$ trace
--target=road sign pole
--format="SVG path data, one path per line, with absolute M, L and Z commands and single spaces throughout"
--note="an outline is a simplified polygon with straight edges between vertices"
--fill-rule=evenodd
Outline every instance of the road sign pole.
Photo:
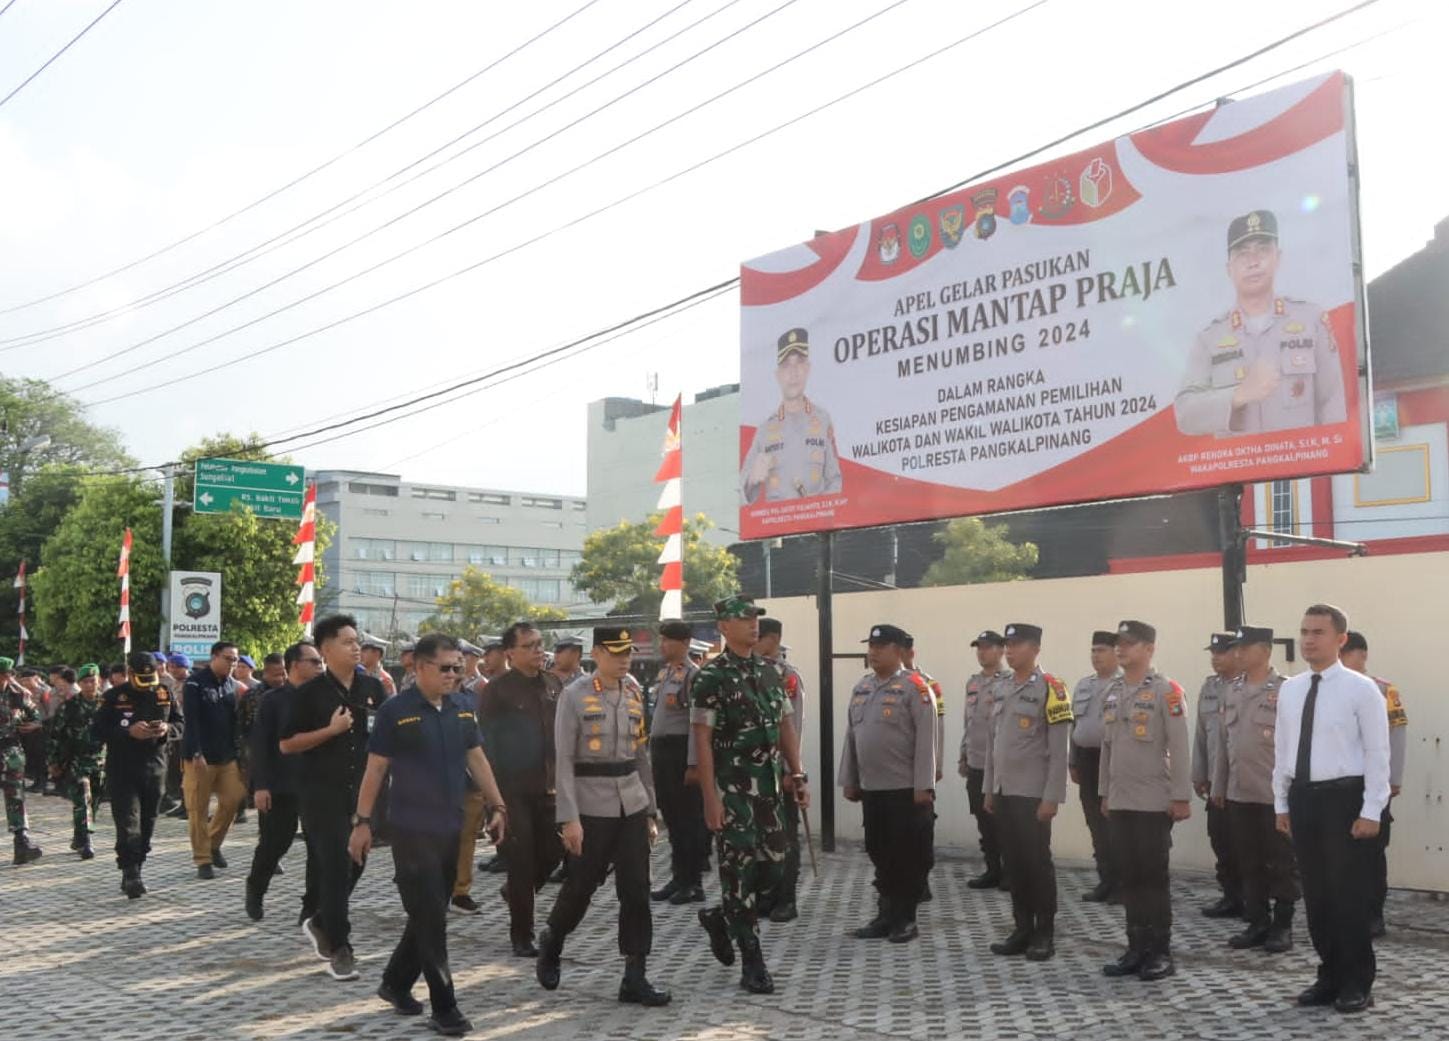
M 174 469 L 169 466 L 164 469 L 162 515 L 162 544 L 163 580 L 161 586 L 160 625 L 158 648 L 169 651 L 170 619 L 170 580 L 174 501 Z

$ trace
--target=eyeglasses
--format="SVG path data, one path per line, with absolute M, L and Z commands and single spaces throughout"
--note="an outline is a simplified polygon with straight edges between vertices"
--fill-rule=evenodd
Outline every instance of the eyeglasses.
M 464 670 L 464 666 L 460 664 L 447 664 L 449 665 L 433 664 L 438 671 L 449 674 L 461 674 Z

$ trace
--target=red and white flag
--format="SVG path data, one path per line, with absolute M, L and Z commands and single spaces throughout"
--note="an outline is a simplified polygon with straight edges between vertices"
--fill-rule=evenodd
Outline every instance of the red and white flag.
M 300 607 L 298 622 L 303 627 L 305 636 L 311 638 L 315 608 L 315 518 L 316 486 L 314 482 L 309 484 L 305 495 L 302 520 L 292 542 L 298 547 L 292 563 L 300 566 L 295 585 L 300 587 L 295 601 Z
M 22 559 L 17 576 L 14 582 L 14 587 L 18 592 L 18 612 L 19 632 L 18 647 L 16 659 L 17 665 L 23 666 L 25 662 L 25 649 L 28 636 L 26 625 L 27 597 L 27 564 Z
M 122 640 L 124 653 L 129 654 L 132 648 L 131 638 L 129 569 L 133 538 L 131 529 L 126 528 L 123 540 L 117 574 L 121 581 L 118 638 Z
M 678 396 L 673 404 L 663 446 L 663 460 L 653 480 L 664 485 L 657 506 L 665 513 L 654 534 L 667 540 L 657 561 L 663 566 L 659 586 L 664 593 L 660 610 L 660 620 L 681 618 L 683 614 L 683 562 L 682 453 L 681 430 L 682 396 Z

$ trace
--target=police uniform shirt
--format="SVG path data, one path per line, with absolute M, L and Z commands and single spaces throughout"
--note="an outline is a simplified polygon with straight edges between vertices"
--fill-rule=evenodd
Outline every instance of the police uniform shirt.
M 1310 776 L 1303 781 L 1319 782 L 1348 777 L 1362 777 L 1365 785 L 1360 817 L 1378 822 L 1389 799 L 1389 725 L 1384 700 L 1373 680 L 1336 662 L 1322 671 L 1316 702 L 1310 751 Z M 1279 691 L 1273 788 L 1276 813 L 1289 813 L 1288 795 L 1296 774 L 1297 754 L 1304 706 L 1314 673 L 1308 670 L 1284 681 Z
M 983 790 L 987 793 L 1040 799 L 1060 804 L 1065 800 L 1069 752 L 1069 724 L 1072 720 L 1071 701 L 1062 681 L 1036 668 L 1025 681 L 1018 681 L 1014 674 L 1007 674 L 993 687 L 992 736 L 988 749 Z
M 1228 686 L 1220 707 L 1221 721 L 1217 736 L 1218 748 L 1214 757 L 1212 795 L 1235 802 L 1269 804 L 1273 803 L 1272 778 L 1275 755 L 1275 734 L 1278 696 L 1284 678 L 1271 668 L 1262 683 L 1251 683 L 1244 674 L 1238 677 Z
M 650 730 L 652 737 L 667 737 L 688 736 L 690 732 L 690 685 L 700 668 L 691 661 L 687 660 L 681 664 L 667 665 L 660 669 L 654 689 L 655 701 Z
M 470 697 L 462 693 L 446 694 L 435 707 L 415 686 L 387 699 L 377 711 L 367 749 L 390 760 L 389 819 L 396 829 L 456 836 L 462 827 L 464 803 L 468 789 L 467 760 L 470 749 L 479 746 L 478 728 Z
M 792 721 L 798 739 L 803 734 L 804 706 L 804 681 L 798 670 L 788 662 L 781 658 L 764 658 L 765 662 L 774 668 L 780 673 L 791 711 Z
M 760 500 L 762 490 L 764 501 L 778 501 L 839 492 L 843 484 L 831 420 L 825 410 L 805 398 L 803 409 L 788 411 L 783 404 L 762 423 L 757 430 L 741 471 L 741 489 L 743 501 L 746 505 Z M 763 454 L 770 459 L 769 473 L 762 484 L 751 483 L 751 477 L 756 459 Z
M 1108 690 L 1104 710 L 1105 733 L 1098 793 L 1107 800 L 1109 810 L 1156 812 L 1167 812 L 1172 801 L 1188 801 L 1192 795 L 1185 699 L 1181 686 L 1152 670 L 1133 688 L 1120 676 Z
M 1385 700 L 1389 727 L 1390 755 L 1390 774 L 1389 778 L 1391 786 L 1401 786 L 1407 751 L 1407 717 L 1398 688 L 1388 681 L 1377 677 L 1372 677 Z
M 912 789 L 921 792 L 935 789 L 935 741 L 936 719 L 934 698 L 922 677 L 902 668 L 884 679 L 871 672 L 859 681 L 852 692 L 839 774 L 841 786 L 873 791 Z
M 1314 304 L 1282 297 L 1275 299 L 1271 315 L 1247 316 L 1235 309 L 1208 325 L 1195 339 L 1183 385 L 1176 399 L 1177 424 L 1183 433 L 1233 436 L 1343 422 L 1347 418 L 1341 363 L 1326 312 Z M 1281 378 L 1277 388 L 1263 400 L 1234 409 L 1231 402 L 1238 385 L 1244 382 L 1255 363 L 1269 363 Z
M 1221 739 L 1223 701 L 1234 679 L 1214 673 L 1205 678 L 1201 687 L 1197 704 L 1192 753 L 1192 779 L 1194 783 L 1211 784 L 1215 775 Z
M 620 685 L 607 685 L 595 675 L 582 675 L 561 693 L 555 721 L 555 741 L 557 760 L 557 822 L 566 824 L 583 816 L 614 818 L 646 810 L 655 812 L 655 797 L 644 726 L 644 704 L 637 682 L 627 675 Z M 631 762 L 634 768 L 621 776 L 576 776 L 575 765 L 584 763 L 617 764 Z
M 979 672 L 971 676 L 966 686 L 963 736 L 960 749 L 960 761 L 964 762 L 968 769 L 985 769 L 991 741 L 992 707 L 995 685 L 1010 674 L 1004 671 L 998 671 L 991 675 Z
M 1120 670 L 1113 675 L 1104 679 L 1095 673 L 1082 678 L 1074 689 L 1072 699 L 1073 722 L 1071 736 L 1072 746 L 1087 749 L 1100 749 L 1104 737 L 1103 706 L 1106 690 L 1120 674 Z

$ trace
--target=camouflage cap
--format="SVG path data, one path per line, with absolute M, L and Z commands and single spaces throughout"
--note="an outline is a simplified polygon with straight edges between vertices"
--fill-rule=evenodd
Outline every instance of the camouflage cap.
M 735 595 L 716 601 L 714 608 L 718 620 L 739 619 L 759 617 L 765 613 L 765 609 L 757 606 L 754 602 L 753 598 L 741 595 Z
M 84 679 L 90 677 L 98 677 L 100 673 L 99 665 L 92 663 L 88 663 L 80 666 L 77 670 L 77 679 Z
M 0 657 L 0 674 L 7 674 L 13 672 L 15 665 L 14 659 L 7 657 Z

